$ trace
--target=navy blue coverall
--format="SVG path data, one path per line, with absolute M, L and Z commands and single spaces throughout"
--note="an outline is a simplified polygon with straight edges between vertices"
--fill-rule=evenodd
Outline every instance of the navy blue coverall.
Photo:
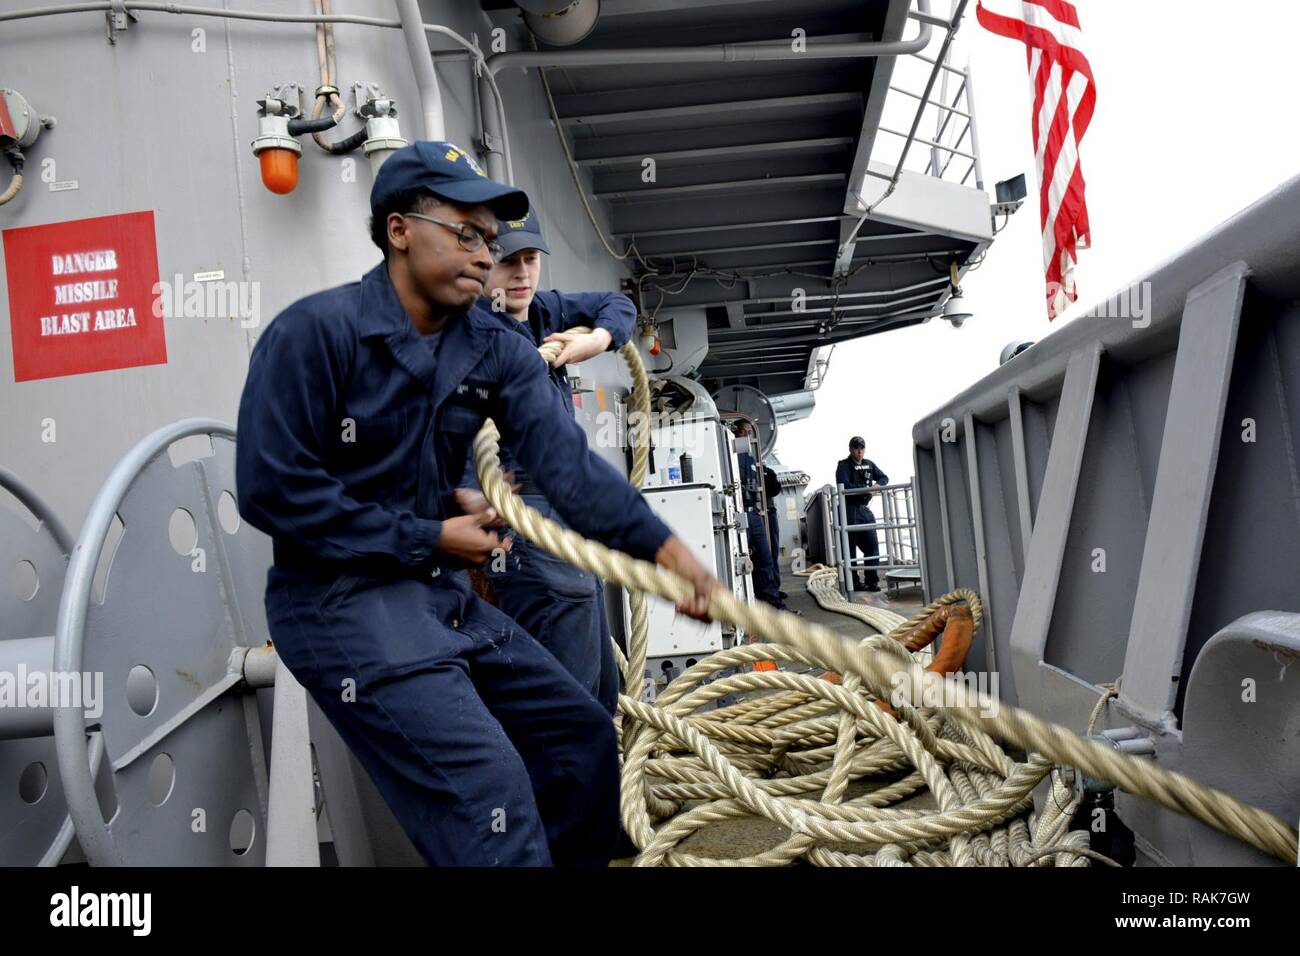
M 746 452 L 738 452 L 737 457 L 740 474 L 742 497 L 747 516 L 747 537 L 753 569 L 752 576 L 756 594 L 759 599 L 777 608 L 784 609 L 785 605 L 780 593 L 780 580 L 779 569 L 771 549 L 772 538 L 764 526 L 758 487 L 758 466 L 753 456 Z M 775 520 L 774 510 L 770 517 Z
M 780 533 L 777 512 L 777 503 L 782 492 L 781 484 L 774 468 L 764 467 L 764 488 L 767 499 L 767 522 L 773 562 L 777 569 L 779 581 L 780 554 Z
M 611 644 L 600 578 L 568 564 L 517 535 L 503 563 L 490 562 L 486 571 L 502 608 L 563 664 L 576 680 L 603 704 L 611 715 L 616 712 L 620 675 Z M 530 305 L 526 322 L 500 312 L 499 317 L 538 347 L 551 334 L 579 326 L 605 329 L 612 336 L 610 350 L 620 349 L 632 336 L 637 308 L 623 294 L 596 292 L 570 294 L 553 291 L 538 291 Z M 508 446 L 502 446 L 502 468 L 514 474 L 522 500 L 543 514 L 565 523 Z M 550 368 L 550 377 L 572 418 L 573 399 L 566 368 Z M 472 461 L 467 469 L 466 479 L 475 485 Z
M 881 485 L 888 484 L 888 476 L 871 461 L 865 458 L 860 462 L 854 462 L 851 455 L 837 462 L 836 483 L 847 488 L 869 487 L 873 481 Z M 878 534 L 874 529 L 848 533 L 850 554 L 845 557 L 851 560 L 859 550 L 865 557 L 873 559 L 879 556 Z M 849 524 L 866 524 L 877 522 L 869 506 L 870 495 L 856 495 L 845 499 L 846 515 Z M 870 589 L 878 589 L 878 574 L 873 568 L 874 560 L 865 571 L 866 586 Z
M 579 532 L 642 559 L 651 559 L 671 534 L 622 475 L 592 453 L 531 343 L 477 307 L 450 317 L 440 333 L 423 340 L 401 306 L 382 262 L 359 281 L 307 297 L 290 306 L 269 326 L 253 351 L 239 414 L 237 489 L 241 514 L 275 541 L 265 600 L 269 629 L 280 657 L 313 697 L 371 776 L 411 840 L 431 865 L 606 864 L 617 835 L 617 747 L 609 715 L 558 662 L 509 617 L 473 594 L 462 565 L 437 550 L 442 520 L 457 513 L 452 491 L 460 485 L 470 441 L 489 414 L 559 513 Z

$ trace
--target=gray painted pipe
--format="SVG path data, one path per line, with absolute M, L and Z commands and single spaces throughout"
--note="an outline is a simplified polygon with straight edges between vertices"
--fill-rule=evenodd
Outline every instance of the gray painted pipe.
M 75 540 L 58 517 L 33 490 L 14 473 L 0 465 L 0 487 L 11 493 L 50 533 L 65 556 L 70 555 L 75 545 Z
M 165 2 L 148 2 L 129 0 L 123 6 L 127 13 L 143 11 L 182 15 L 198 15 L 281 23 L 343 23 L 395 28 L 401 25 L 395 21 L 386 21 L 377 18 L 351 15 L 289 14 L 244 10 L 230 10 Z M 25 19 L 84 12 L 110 12 L 113 4 L 107 0 L 93 0 L 88 2 L 22 9 L 0 14 L 0 21 Z
M 7 675 L 16 685 L 17 701 L 15 706 L 0 707 L 0 740 L 51 736 L 53 732 L 53 710 L 48 697 L 44 706 L 24 706 L 17 703 L 23 701 L 28 678 L 33 675 L 42 675 L 42 680 L 50 681 L 54 651 L 53 635 L 0 641 L 0 675 Z
M 922 51 L 929 42 L 932 28 L 928 23 L 920 23 L 918 37 L 911 40 L 815 43 L 809 41 L 802 52 L 795 52 L 789 40 L 696 46 L 660 47 L 637 49 L 509 51 L 490 55 L 485 62 L 493 74 L 506 67 L 560 67 L 567 68 L 591 66 L 712 62 L 740 62 L 808 58 L 866 58 L 908 55 Z M 927 8 L 926 0 L 921 0 L 920 7 Z
M 272 738 L 267 817 L 266 866 L 320 866 L 320 859 L 306 691 L 296 680 L 281 659 L 275 656 Z
M 418 0 L 395 0 L 418 89 L 423 117 L 423 140 L 442 141 L 446 139 L 445 122 L 438 81 L 433 67 L 432 54 L 427 43 Z
M 484 156 L 489 178 L 501 182 L 510 182 L 503 142 L 501 124 L 494 93 L 490 81 L 491 73 L 485 69 L 478 78 L 478 95 L 480 114 L 480 129 L 484 145 Z
M 33 674 L 39 672 L 48 675 L 52 668 L 54 636 L 29 638 L 0 641 L 0 674 L 16 675 L 20 673 Z M 7 490 L 34 516 L 44 525 L 65 555 L 70 555 L 76 544 L 63 524 L 33 490 L 7 469 L 0 467 L 0 487 Z M 7 739 L 48 736 L 53 733 L 53 709 L 48 706 L 40 708 L 14 707 L 0 708 L 0 740 Z M 25 688 L 19 686 L 16 691 L 21 695 Z

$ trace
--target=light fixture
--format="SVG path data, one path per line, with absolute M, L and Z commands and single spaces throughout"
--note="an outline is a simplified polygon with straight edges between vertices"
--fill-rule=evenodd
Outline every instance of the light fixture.
M 288 194 L 295 189 L 298 179 L 298 159 L 303 151 L 291 132 L 290 123 L 300 115 L 299 108 L 273 94 L 259 101 L 259 134 L 252 144 L 253 153 L 259 160 L 262 181 L 268 190 L 278 195 Z
M 965 299 L 958 283 L 957 267 L 955 261 L 950 264 L 950 295 L 943 305 L 942 316 L 954 328 L 960 328 L 966 320 L 972 317 L 973 313 Z
M 639 328 L 639 343 L 642 350 L 650 356 L 657 356 L 661 351 L 661 344 L 658 334 L 657 326 L 652 322 L 646 322 Z
M 332 114 L 311 119 L 304 118 L 301 106 L 302 88 L 295 82 L 276 87 L 270 94 L 257 101 L 259 108 L 258 114 L 259 134 L 252 144 L 253 153 L 259 160 L 261 177 L 266 188 L 273 193 L 283 195 L 293 191 L 298 181 L 298 160 L 303 151 L 295 137 L 322 132 L 334 127 L 336 120 Z M 288 97 L 296 91 L 299 104 L 295 105 Z
M 363 152 L 370 164 L 372 177 L 377 174 L 384 161 L 397 150 L 409 144 L 402 136 L 397 116 L 397 107 L 393 100 L 385 96 L 375 95 L 368 99 L 357 111 L 366 119 L 366 138 L 363 144 Z

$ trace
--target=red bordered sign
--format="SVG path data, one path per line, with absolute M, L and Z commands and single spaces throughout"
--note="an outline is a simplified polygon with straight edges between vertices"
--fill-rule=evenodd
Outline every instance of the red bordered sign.
M 159 277 L 153 211 L 139 212 L 3 230 L 15 381 L 24 381 L 167 362 L 164 321 L 154 308 Z

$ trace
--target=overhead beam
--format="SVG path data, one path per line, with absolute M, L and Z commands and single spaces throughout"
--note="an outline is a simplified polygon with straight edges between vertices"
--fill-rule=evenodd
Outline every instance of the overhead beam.
M 666 249 L 653 255 L 701 255 L 716 253 L 743 251 L 748 249 L 771 248 L 816 244 L 838 244 L 838 240 L 833 237 L 827 237 L 814 240 L 794 240 L 759 246 L 744 245 L 703 249 Z M 905 241 L 914 239 L 935 237 L 936 234 L 928 232 L 894 232 L 865 237 L 861 242 L 878 241 Z M 706 231 L 749 231 L 756 228 L 793 225 L 797 222 L 786 220 L 748 226 L 729 225 L 718 227 L 709 227 Z M 623 234 L 639 239 L 654 238 L 649 232 Z M 820 219 L 804 220 L 801 224 L 815 224 L 826 220 Z M 661 231 L 660 235 L 672 235 L 671 231 Z
M 824 335 L 831 336 L 838 329 L 849 329 L 868 326 L 878 322 L 900 318 L 923 318 L 934 315 L 935 308 L 904 310 L 896 314 L 890 313 L 881 316 L 859 317 L 846 319 L 838 323 Z M 750 336 L 762 333 L 796 331 L 804 331 L 817 335 L 816 328 L 819 323 L 811 322 L 788 322 L 756 326 L 750 326 L 747 332 Z M 724 329 L 710 334 L 711 348 L 715 343 L 718 349 L 726 349 L 726 340 L 714 340 L 713 336 L 726 334 Z
M 727 347 L 724 352 L 729 359 L 741 355 L 759 355 L 782 351 L 789 352 L 791 347 L 788 341 L 781 339 L 765 339 L 756 343 L 733 347 Z M 711 354 L 715 351 L 710 347 Z
M 721 118 L 706 125 L 694 125 L 675 130 L 670 139 L 660 134 L 648 141 L 648 134 L 633 127 L 600 130 L 598 135 L 579 136 L 573 139 L 574 156 L 578 161 L 612 157 L 658 155 L 657 150 L 693 150 L 804 141 L 830 137 L 856 137 L 858 125 L 852 113 L 825 115 L 817 113 L 806 116 L 796 111 L 763 116 L 763 123 L 755 123 L 749 113 L 739 113 L 729 122 L 723 122 Z
M 690 10 L 699 6 L 699 0 L 603 0 L 600 13 L 602 19 L 616 18 L 631 15 L 657 14 L 675 10 Z M 709 7 L 740 6 L 753 2 L 752 0 L 709 0 Z
M 612 234 L 618 237 L 632 237 L 640 239 L 672 235 L 696 234 L 719 231 L 751 229 L 836 222 L 841 216 L 820 216 L 814 217 L 751 221 L 729 222 L 697 226 L 621 232 L 617 231 Z
M 869 260 L 874 263 L 911 261 L 920 262 L 923 255 L 936 256 L 961 254 L 970 250 L 952 249 L 926 250 L 922 252 L 879 255 L 862 255 L 861 260 Z M 767 272 L 773 269 L 800 269 L 808 267 L 826 267 L 825 260 L 798 260 L 764 264 L 760 266 L 727 268 L 729 272 L 735 272 L 742 275 L 747 271 Z M 691 302 L 694 306 L 711 305 L 721 306 L 731 299 L 706 302 Z M 833 277 L 828 274 L 820 278 L 829 286 Z M 657 258 L 661 253 L 653 253 Z M 862 264 L 856 260 L 854 264 Z
M 614 203 L 610 205 L 611 228 L 618 233 L 637 233 L 643 230 L 701 226 L 731 221 L 740 216 L 757 214 L 770 219 L 838 216 L 843 215 L 844 181 L 834 183 L 784 190 L 770 190 L 760 203 L 737 203 L 732 192 L 675 196 L 646 197 L 655 201 Z
M 815 302 L 841 299 L 879 298 L 899 294 L 946 284 L 949 280 L 944 277 L 937 277 L 932 280 L 928 280 L 903 286 L 892 285 L 884 289 L 808 295 L 804 296 L 804 302 Z M 741 301 L 743 305 L 782 305 L 792 301 L 792 296 L 787 295 L 748 298 Z M 766 315 L 772 313 L 751 313 L 751 315 Z M 729 307 L 733 302 L 727 302 Z
M 704 183 L 675 186 L 660 186 L 631 190 L 622 190 L 594 193 L 597 198 L 609 200 L 643 199 L 722 191 L 784 188 L 790 189 L 821 184 L 847 181 L 843 172 L 798 176 L 791 176 Z
M 846 304 L 832 307 L 779 310 L 749 314 L 753 318 L 788 315 L 841 313 L 873 309 L 889 309 L 906 303 L 937 299 L 936 292 L 929 291 L 907 296 L 898 296 L 885 301 Z M 937 311 L 940 306 L 936 301 L 933 307 Z
M 807 361 L 806 356 L 795 356 L 789 361 L 762 361 L 746 362 L 741 365 L 730 365 L 709 367 L 707 362 L 701 367 L 702 373 L 706 368 L 709 374 L 715 377 L 725 375 L 746 375 L 769 374 L 777 373 L 779 369 L 785 369 L 790 373 L 801 372 Z
M 660 119 L 679 119 L 685 116 L 705 116 L 739 111 L 772 110 L 806 110 L 824 108 L 828 110 L 855 108 L 861 103 L 861 93 L 847 92 L 725 101 L 688 105 L 565 116 L 560 116 L 561 125 L 568 127 L 594 126 L 628 122 L 645 123 Z
M 747 269 L 733 270 L 745 281 L 729 289 L 706 277 L 696 278 L 681 292 L 670 296 L 665 302 L 665 309 L 724 307 L 728 302 L 756 300 L 766 298 L 789 298 L 792 284 L 804 287 L 810 293 L 823 294 L 831 291 L 830 275 L 819 277 L 792 274 L 804 268 L 827 268 L 824 260 L 802 262 L 784 261 L 753 268 L 758 274 L 746 275 Z M 934 276 L 916 254 L 870 256 L 877 263 L 917 260 L 910 270 L 913 278 Z M 853 278 L 842 291 L 847 293 L 879 287 L 882 277 L 872 275 L 872 270 L 866 270 Z M 684 276 L 664 276 L 656 277 L 670 288 L 677 288 Z M 942 250 L 931 255 L 956 254 L 962 250 Z M 659 288 L 656 284 L 648 280 L 642 287 L 647 290 Z M 898 276 L 896 269 L 895 281 L 907 278 Z M 780 275 L 767 275 L 777 271 Z
M 647 157 L 653 157 L 656 163 L 661 165 L 686 161 L 717 159 L 734 159 L 749 156 L 843 148 L 852 144 L 852 137 L 838 136 L 785 141 L 665 151 L 653 151 L 607 157 L 595 157 L 575 160 L 578 166 L 592 168 L 640 167 Z
M 831 245 L 835 244 L 836 240 L 832 238 L 807 240 L 789 241 L 744 245 L 740 245 L 699 249 L 674 250 L 661 252 L 647 253 L 654 256 L 700 256 L 759 251 L 776 249 Z

